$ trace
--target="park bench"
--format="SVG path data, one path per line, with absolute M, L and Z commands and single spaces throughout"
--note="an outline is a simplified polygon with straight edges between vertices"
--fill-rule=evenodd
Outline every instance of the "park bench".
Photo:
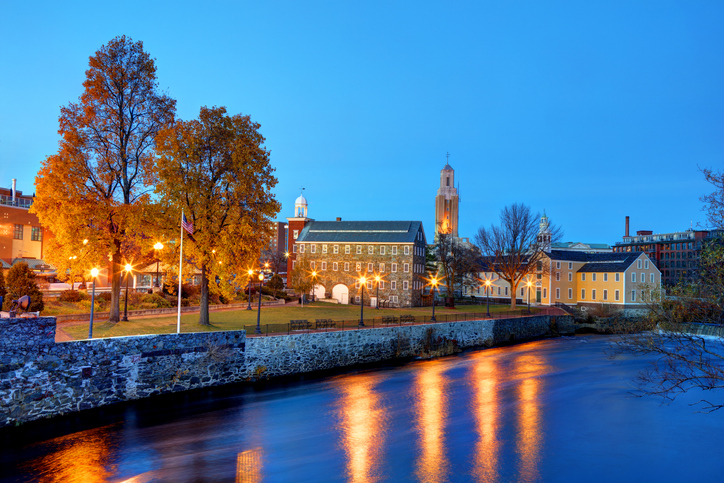
M 415 320 L 416 320 L 414 315 L 401 315 L 399 318 L 401 323 L 409 322 L 413 322 L 414 324 Z
M 302 320 L 290 320 L 290 330 L 307 330 L 312 328 L 311 324 L 308 320 L 304 319 Z
M 316 329 L 327 328 L 336 328 L 336 322 L 331 319 L 316 319 Z
M 398 319 L 396 318 L 398 317 L 390 316 L 383 316 L 382 319 L 382 323 L 387 324 L 396 324 Z

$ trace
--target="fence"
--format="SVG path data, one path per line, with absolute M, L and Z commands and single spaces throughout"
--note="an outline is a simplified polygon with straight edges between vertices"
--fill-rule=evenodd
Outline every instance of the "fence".
M 325 319 L 294 321 L 287 323 L 260 324 L 260 334 L 256 333 L 256 325 L 243 325 L 248 337 L 282 335 L 349 330 L 361 330 L 397 326 L 406 326 L 474 320 L 503 319 L 533 317 L 543 315 L 559 316 L 568 315 L 564 310 L 554 307 L 533 308 L 530 313 L 527 308 L 498 313 L 493 313 L 489 316 L 482 313 L 464 313 L 435 315 L 435 321 L 431 320 L 431 315 L 406 315 L 364 318 L 364 326 L 359 326 L 360 319 L 335 320 Z

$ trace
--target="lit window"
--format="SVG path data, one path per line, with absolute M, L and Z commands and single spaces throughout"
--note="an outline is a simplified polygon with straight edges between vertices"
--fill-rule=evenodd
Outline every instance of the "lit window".
M 292 269 L 294 269 L 296 265 L 297 261 L 296 263 L 296 260 L 293 260 Z
M 316 253 L 316 246 L 317 245 L 313 244 L 311 246 L 311 253 Z
M 305 251 L 305 245 L 300 245 L 299 250 L 300 253 L 304 253 Z
M 321 269 L 322 271 L 326 271 L 327 267 L 327 263 L 325 262 L 321 262 Z
M 23 238 L 23 225 L 21 224 L 15 224 L 14 227 L 14 239 L 22 240 Z
M 362 247 L 361 245 L 357 245 L 356 248 L 356 254 L 361 254 L 362 252 Z
M 338 271 L 338 264 L 337 262 L 333 262 L 333 271 Z
M 327 253 L 327 245 L 325 244 L 326 245 L 322 245 L 322 253 L 325 254 Z
M 333 252 L 334 254 L 338 254 L 339 249 L 338 245 L 334 245 L 333 248 Z
M 349 254 L 350 252 L 350 245 L 345 245 L 345 254 Z
M 41 227 L 37 227 L 33 226 L 31 230 L 31 240 L 34 241 L 42 241 L 42 229 Z
M 349 262 L 345 262 L 344 265 L 344 269 L 345 271 L 349 271 Z
M 293 239 L 295 239 L 295 241 L 298 237 L 298 230 L 294 230 L 293 233 Z
M 357 272 L 361 272 L 362 266 L 363 265 L 359 262 L 357 262 L 356 265 L 356 270 Z
M 382 274 L 385 270 L 385 265 L 384 263 L 380 263 L 380 271 Z
M 375 246 L 372 245 L 368 246 L 368 254 L 374 254 L 374 247 Z

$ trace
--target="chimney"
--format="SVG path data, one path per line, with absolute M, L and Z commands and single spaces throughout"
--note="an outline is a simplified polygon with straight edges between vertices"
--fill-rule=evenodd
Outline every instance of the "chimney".
M 342 221 L 341 217 L 337 217 L 336 220 L 338 222 Z
M 629 216 L 626 216 L 625 219 L 625 237 L 629 237 Z
M 16 196 L 16 181 L 17 181 L 14 177 L 12 180 L 12 192 L 11 190 L 12 196 L 12 205 L 15 206 Z

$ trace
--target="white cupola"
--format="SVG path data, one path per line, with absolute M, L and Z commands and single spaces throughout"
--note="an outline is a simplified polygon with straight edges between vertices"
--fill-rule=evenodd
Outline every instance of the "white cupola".
M 301 218 L 306 218 L 307 216 L 308 203 L 302 193 L 295 201 L 294 217 Z

